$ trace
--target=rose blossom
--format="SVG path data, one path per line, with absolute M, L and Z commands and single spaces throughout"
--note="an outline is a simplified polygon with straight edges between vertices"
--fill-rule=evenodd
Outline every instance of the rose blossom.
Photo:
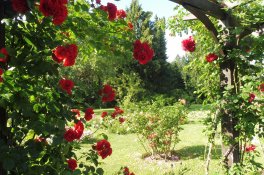
M 112 21 L 116 19 L 117 13 L 117 8 L 115 4 L 111 3 L 107 3 L 108 18 L 111 22 Z
M 102 97 L 102 101 L 105 102 L 110 102 L 114 100 L 115 96 L 115 92 L 112 88 L 111 86 L 106 84 L 107 85 L 104 85 L 103 89 L 102 89 L 99 91 L 99 95 L 103 96 Z
M 73 87 L 74 87 L 74 85 L 73 81 L 72 81 L 68 79 L 64 79 L 66 78 L 62 79 L 59 81 L 60 87 L 64 90 L 70 95 L 73 93 L 71 92 Z
M 68 159 L 67 161 L 68 165 L 68 168 L 73 171 L 77 168 L 77 161 L 74 159 Z
M 77 45 L 73 44 L 67 44 L 69 45 L 61 46 L 57 46 L 53 52 L 53 57 L 52 55 L 53 60 L 59 63 L 63 61 L 63 65 L 66 66 L 71 66 L 75 64 L 75 61 L 78 54 L 78 49 Z
M 106 157 L 111 155 L 112 153 L 112 149 L 110 143 L 106 140 L 104 139 L 102 140 L 96 143 L 98 144 L 95 145 L 95 149 L 96 149 L 98 154 L 103 158 L 101 159 L 105 159 Z
M 196 45 L 194 40 L 192 36 L 189 37 L 189 38 L 182 41 L 182 47 L 184 51 L 194 52 L 196 47 L 194 46 Z
M 29 10 L 29 7 L 27 3 L 27 0 L 11 0 L 13 10 L 17 12 L 18 13 L 24 14 L 25 13 Z
M 252 103 L 251 102 L 255 99 L 255 94 L 251 93 L 250 92 L 248 102 Z
M 6 48 L 1 48 L 0 51 L 0 53 L 4 55 L 4 57 L 0 57 L 0 62 L 5 63 L 7 62 L 8 56 L 8 50 L 7 52 Z
M 207 62 L 213 62 L 213 61 L 218 59 L 218 56 L 217 55 L 213 53 L 209 53 L 206 57 Z
M 152 48 L 150 47 L 148 43 L 144 42 L 142 44 L 140 40 L 136 40 L 134 43 L 134 49 L 133 53 L 134 59 L 138 60 L 140 64 L 147 64 L 151 59 L 152 61 L 153 55 L 154 57 L 154 52 Z
M 87 108 L 85 112 L 85 119 L 86 121 L 90 121 L 92 118 L 94 114 L 93 108 Z

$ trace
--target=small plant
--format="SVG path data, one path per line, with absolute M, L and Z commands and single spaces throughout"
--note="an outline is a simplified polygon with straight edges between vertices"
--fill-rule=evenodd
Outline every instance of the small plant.
M 187 112 L 185 106 L 179 103 L 176 103 L 172 106 L 161 106 L 154 103 L 150 105 L 141 105 L 141 108 L 137 109 L 136 112 L 132 113 L 130 117 L 131 119 L 131 124 L 134 131 L 138 134 L 138 138 L 141 143 L 144 147 L 146 152 L 154 156 L 158 156 L 166 159 L 171 156 L 171 152 L 179 141 L 179 131 L 183 129 L 179 126 L 185 121 Z M 144 144 L 147 143 L 147 145 Z

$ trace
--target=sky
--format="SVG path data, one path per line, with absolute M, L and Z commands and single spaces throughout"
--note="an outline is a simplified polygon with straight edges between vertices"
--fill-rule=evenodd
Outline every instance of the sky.
M 157 15 L 159 17 L 165 17 L 167 21 L 167 19 L 175 14 L 174 10 L 173 10 L 176 5 L 176 4 L 168 0 L 139 0 L 140 5 L 141 4 L 144 11 L 149 11 L 153 12 L 153 16 Z M 176 55 L 182 56 L 186 53 L 182 50 L 181 45 L 181 41 L 183 38 L 178 37 L 180 36 L 173 37 L 169 35 L 169 31 L 167 28 L 166 33 L 167 50 L 168 62 L 172 62 L 175 59 Z M 117 1 L 113 0 L 101 0 L 101 4 L 106 5 L 108 1 L 109 2 L 114 3 L 117 7 L 119 9 L 125 9 L 130 5 L 131 1 L 132 0 L 121 0 Z

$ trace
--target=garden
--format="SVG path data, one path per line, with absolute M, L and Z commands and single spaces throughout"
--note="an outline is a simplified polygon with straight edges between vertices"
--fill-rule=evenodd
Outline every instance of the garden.
M 175 6 L 174 11 L 175 15 L 167 19 L 154 16 L 153 12 L 145 10 L 138 0 L 130 0 L 125 10 L 116 5 L 118 1 L 90 0 L 0 0 L 0 175 L 163 175 L 225 175 L 264 175 L 264 35 L 264 15 L 263 0 L 202 0 L 198 1 L 184 0 L 170 0 Z M 170 37 L 179 37 L 182 41 L 179 48 L 186 53 L 182 56 L 177 55 L 173 62 L 168 62 L 166 32 L 170 31 Z

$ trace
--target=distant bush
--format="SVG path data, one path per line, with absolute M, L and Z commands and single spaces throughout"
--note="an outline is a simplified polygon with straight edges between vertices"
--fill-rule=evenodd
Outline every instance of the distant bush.
M 187 114 L 187 111 L 185 106 L 179 103 L 176 103 L 171 106 L 165 106 L 160 105 L 160 100 L 151 104 L 141 103 L 140 105 L 134 106 L 133 112 L 129 113 L 128 117 L 129 123 L 134 132 L 137 133 L 139 139 L 141 143 L 144 147 L 146 152 L 155 155 L 165 155 L 165 157 L 169 156 L 171 152 L 175 146 L 179 141 L 179 131 L 182 130 L 181 124 L 185 122 Z

